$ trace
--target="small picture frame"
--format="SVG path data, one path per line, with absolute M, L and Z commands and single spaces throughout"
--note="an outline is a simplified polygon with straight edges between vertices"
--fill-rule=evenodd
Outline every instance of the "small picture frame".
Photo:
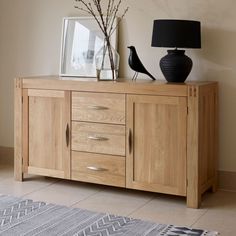
M 93 17 L 65 17 L 63 20 L 62 36 L 61 45 L 60 69 L 59 73 L 61 77 L 87 77 L 96 78 L 96 72 L 95 57 L 97 53 L 101 48 L 104 44 L 104 36 L 96 21 Z M 111 37 L 111 43 L 113 48 L 117 50 L 118 34 L 118 29 L 116 29 Z

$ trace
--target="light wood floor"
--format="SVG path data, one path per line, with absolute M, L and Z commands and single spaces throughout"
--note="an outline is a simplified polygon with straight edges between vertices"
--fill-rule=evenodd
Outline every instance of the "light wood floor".
M 220 232 L 224 236 L 232 236 L 236 235 L 236 193 L 223 191 L 219 191 L 215 194 L 207 193 L 204 197 L 202 207 L 200 210 L 186 208 L 185 202 L 184 198 L 138 191 L 127 190 L 77 182 L 60 180 L 51 178 L 38 177 L 32 176 L 23 182 L 15 182 L 13 179 L 13 166 L 9 165 L 0 165 L 0 194 L 4 194 L 16 196 L 58 204 L 87 209 L 94 211 L 106 212 L 148 220 L 159 223 L 172 224 L 212 230 Z

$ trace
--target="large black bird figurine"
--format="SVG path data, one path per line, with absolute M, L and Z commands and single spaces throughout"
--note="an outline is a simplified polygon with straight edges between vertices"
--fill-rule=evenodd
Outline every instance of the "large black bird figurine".
M 128 48 L 130 49 L 130 53 L 128 61 L 129 65 L 131 68 L 131 69 L 135 71 L 135 73 L 133 77 L 133 80 L 136 80 L 138 76 L 138 73 L 142 73 L 146 74 L 150 77 L 151 77 L 152 80 L 156 80 L 155 77 L 150 74 L 144 66 L 139 58 L 136 50 L 134 46 L 129 46 Z

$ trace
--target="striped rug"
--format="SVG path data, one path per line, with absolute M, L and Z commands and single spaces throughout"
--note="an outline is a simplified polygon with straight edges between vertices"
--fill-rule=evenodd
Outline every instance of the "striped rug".
M 0 195 L 0 235 L 9 236 L 37 236 L 111 236 L 109 235 L 118 236 L 177 236 L 185 235 L 194 236 L 214 236 L 218 233 L 197 229 L 192 229 L 184 227 L 179 227 L 171 225 L 159 224 L 110 214 L 91 212 L 91 211 L 44 203 L 46 202 L 36 202 L 31 200 L 2 195 Z

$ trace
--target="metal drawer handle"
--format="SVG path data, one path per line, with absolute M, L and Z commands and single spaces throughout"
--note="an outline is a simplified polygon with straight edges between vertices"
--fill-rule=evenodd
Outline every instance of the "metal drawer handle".
M 93 106 L 89 106 L 88 108 L 94 110 L 107 110 L 110 108 L 102 106 L 92 105 Z
M 90 166 L 86 168 L 93 171 L 108 171 L 108 169 L 98 167 Z
M 108 141 L 109 139 L 105 137 L 97 136 L 88 136 L 88 139 L 96 141 Z

